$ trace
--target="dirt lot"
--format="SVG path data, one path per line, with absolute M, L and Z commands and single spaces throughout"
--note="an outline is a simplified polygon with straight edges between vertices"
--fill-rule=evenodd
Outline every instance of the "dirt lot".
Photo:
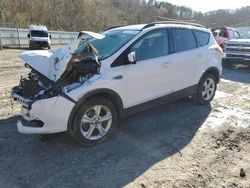
M 116 136 L 104 143 L 94 147 L 80 147 L 76 145 L 68 138 L 66 133 L 55 134 L 44 137 L 37 135 L 23 135 L 18 133 L 16 129 L 16 122 L 18 118 L 19 108 L 18 104 L 11 105 L 9 98 L 10 88 L 18 83 L 19 77 L 27 72 L 18 56 L 23 50 L 2 50 L 0 54 L 0 98 L 1 102 L 0 111 L 0 187 L 18 188 L 41 187 L 138 187 L 240 187 L 250 188 L 250 69 L 246 67 L 240 67 L 224 70 L 222 80 L 218 87 L 218 91 L 212 105 L 202 106 L 194 104 L 189 98 L 172 104 L 159 107 L 131 116 L 124 121 Z M 245 177 L 239 175 L 242 168 L 245 173 L 240 174 Z

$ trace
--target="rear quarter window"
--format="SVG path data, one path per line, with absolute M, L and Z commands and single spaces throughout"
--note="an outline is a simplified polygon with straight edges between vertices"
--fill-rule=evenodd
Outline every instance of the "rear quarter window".
M 194 32 L 196 39 L 197 43 L 197 47 L 201 47 L 206 46 L 209 42 L 210 38 L 210 34 L 206 32 L 200 31 L 195 30 Z
M 173 31 L 172 32 L 174 43 L 174 52 L 180 52 L 193 49 L 196 48 L 196 43 L 192 30 L 187 29 L 175 28 L 171 30 Z

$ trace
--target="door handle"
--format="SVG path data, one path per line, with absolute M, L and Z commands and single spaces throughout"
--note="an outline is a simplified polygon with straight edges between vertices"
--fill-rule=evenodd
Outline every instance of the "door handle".
M 118 80 L 123 79 L 123 75 L 119 75 L 112 78 L 115 80 Z
M 199 59 L 203 59 L 203 54 L 200 54 L 196 57 Z
M 172 63 L 168 62 L 164 62 L 166 63 L 162 63 L 161 66 L 165 68 L 170 67 L 168 66 Z

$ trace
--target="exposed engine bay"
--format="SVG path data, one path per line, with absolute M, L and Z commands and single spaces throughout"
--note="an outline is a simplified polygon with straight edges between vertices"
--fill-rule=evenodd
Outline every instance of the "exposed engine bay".
M 71 54 L 71 58 L 67 64 L 65 69 L 58 79 L 54 81 L 45 76 L 27 63 L 24 65 L 31 70 L 27 77 L 22 77 L 18 86 L 15 86 L 12 90 L 12 98 L 17 101 L 21 103 L 24 108 L 29 109 L 31 108 L 31 106 L 35 101 L 61 95 L 69 90 L 73 89 L 80 86 L 87 80 L 94 75 L 99 73 L 100 68 L 100 64 L 98 60 L 98 53 L 94 46 L 88 42 L 89 36 L 86 40 L 86 36 L 83 40 L 79 41 L 78 47 L 84 46 L 80 52 L 76 53 L 75 51 Z M 53 67 L 55 67 L 57 62 L 56 60 Z

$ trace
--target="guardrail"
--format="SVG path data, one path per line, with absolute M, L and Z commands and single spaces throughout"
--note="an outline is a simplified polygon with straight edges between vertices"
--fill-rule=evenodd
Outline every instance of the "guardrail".
M 10 28 L 0 27 L 0 45 L 3 47 L 17 47 L 21 48 L 24 47 L 28 47 L 29 43 L 29 40 L 27 36 L 28 32 L 28 29 L 12 28 Z M 51 40 L 51 44 L 54 45 L 63 45 L 71 43 L 77 36 L 78 33 L 77 32 L 73 32 L 55 31 L 49 31 L 52 37 Z

